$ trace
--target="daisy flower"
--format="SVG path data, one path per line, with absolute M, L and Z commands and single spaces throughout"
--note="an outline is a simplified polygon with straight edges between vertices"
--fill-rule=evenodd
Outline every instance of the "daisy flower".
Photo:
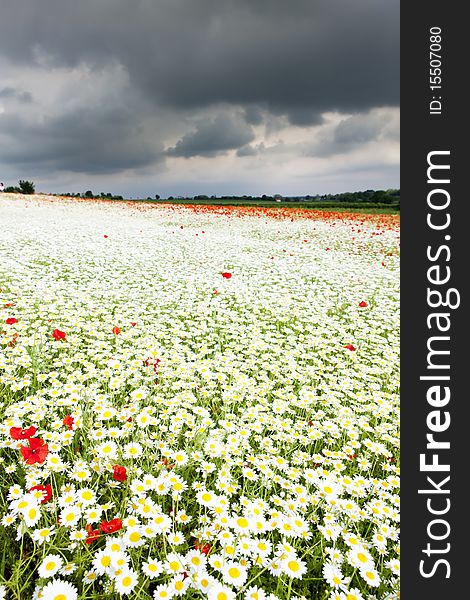
M 63 559 L 59 555 L 55 555 L 51 554 L 46 556 L 43 560 L 38 569 L 38 573 L 39 577 L 45 578 L 52 577 L 62 568 L 63 564 Z
M 41 589 L 41 600 L 57 600 L 58 598 L 61 600 L 77 600 L 78 596 L 78 591 L 76 587 L 66 581 L 58 580 L 53 580 Z

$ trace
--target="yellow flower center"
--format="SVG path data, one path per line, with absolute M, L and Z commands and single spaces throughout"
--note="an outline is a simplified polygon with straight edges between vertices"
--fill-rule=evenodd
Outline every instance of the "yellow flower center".
M 367 562 L 367 558 L 365 554 L 362 553 L 358 553 L 357 557 L 361 562 L 365 563 Z
M 289 569 L 294 572 L 297 572 L 300 568 L 300 566 L 298 562 L 296 561 L 289 561 L 288 564 Z

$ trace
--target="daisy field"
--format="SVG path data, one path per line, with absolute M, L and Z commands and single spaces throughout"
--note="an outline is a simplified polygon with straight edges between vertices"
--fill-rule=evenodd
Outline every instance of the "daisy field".
M 1 542 L 0 598 L 55 600 L 93 599 L 286 600 L 294 599 L 349 600 L 399 598 L 399 220 L 397 216 L 286 209 L 160 205 L 4 195 L 0 205 L 0 530 Z

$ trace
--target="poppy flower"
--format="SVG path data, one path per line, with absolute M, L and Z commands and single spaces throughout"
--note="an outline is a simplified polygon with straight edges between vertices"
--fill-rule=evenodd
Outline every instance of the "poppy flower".
M 121 329 L 119 327 L 115 326 L 114 326 L 112 330 L 112 331 L 115 335 L 119 335 L 121 333 Z
M 127 471 L 125 467 L 123 466 L 115 465 L 113 471 L 113 478 L 117 481 L 123 482 L 126 481 L 127 477 Z
M 5 321 L 7 325 L 12 325 L 18 322 L 16 318 L 12 317 L 8 318 Z
M 71 415 L 66 415 L 63 420 L 63 424 L 69 429 L 67 430 L 71 430 L 73 429 L 74 421 L 74 417 Z
M 15 347 L 18 339 L 19 335 L 18 333 L 15 333 L 12 338 L 10 342 L 9 341 L 9 346 L 11 347 Z
M 66 338 L 66 333 L 58 329 L 55 329 L 52 334 L 55 340 L 60 341 L 58 340 L 62 340 Z
M 30 492 L 36 491 L 40 491 L 44 493 L 42 500 L 40 502 L 41 504 L 45 503 L 51 499 L 52 497 L 52 486 L 49 484 L 44 485 L 46 486 L 40 485 L 36 485 L 30 488 L 29 491 Z
M 223 278 L 228 279 L 230 279 L 232 277 L 232 273 L 228 272 L 222 272 L 221 274 Z
M 102 237 L 107 238 L 108 238 L 108 234 L 107 236 L 106 234 Z
M 99 527 L 102 532 L 108 534 L 114 533 L 122 529 L 122 520 L 118 518 L 115 518 L 109 521 L 102 521 Z
M 10 427 L 10 436 L 15 440 L 22 440 L 31 438 L 35 436 L 37 429 L 33 426 L 24 429 L 17 427 Z
M 86 527 L 86 531 L 88 532 L 88 536 L 86 540 L 85 540 L 87 545 L 89 545 L 90 544 L 101 536 L 101 533 L 99 529 L 94 530 L 91 525 L 87 524 Z
M 359 304 L 359 307 L 363 308 L 368 306 L 367 302 L 363 301 L 362 300 Z
M 357 349 L 351 344 L 350 344 L 343 346 L 343 347 L 351 351 L 355 351 Z
M 137 325 L 137 322 L 130 322 L 131 326 L 134 327 Z
M 29 446 L 23 446 L 19 449 L 26 463 L 30 465 L 37 464 L 43 464 L 45 461 L 49 451 L 48 445 L 42 439 L 33 437 L 28 439 Z
M 203 554 L 207 556 L 209 553 L 211 549 L 211 545 L 208 543 L 204 544 L 201 546 L 198 539 L 196 539 L 194 547 L 195 549 L 200 551 Z

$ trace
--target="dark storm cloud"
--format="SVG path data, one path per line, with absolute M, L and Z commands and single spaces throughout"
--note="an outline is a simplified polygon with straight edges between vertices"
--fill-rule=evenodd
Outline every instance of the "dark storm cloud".
M 185 157 L 198 156 L 214 156 L 225 153 L 230 150 L 236 149 L 249 143 L 254 139 L 254 134 L 251 128 L 239 117 L 228 115 L 218 115 L 214 118 L 203 122 L 198 125 L 195 130 L 185 135 L 178 141 L 174 147 L 168 149 L 167 154 L 170 156 Z
M 263 103 L 275 111 L 289 115 L 293 124 L 315 123 L 323 111 L 334 110 L 346 112 L 366 110 L 374 106 L 396 105 L 399 99 L 398 78 L 399 2 L 392 0 L 292 0 L 288 3 L 283 0 L 143 0 L 131 3 L 124 0 L 86 0 L 64 4 L 62 0 L 17 0 L 3 5 L 0 44 L 2 52 L 16 62 L 30 63 L 43 53 L 52 64 L 76 65 L 82 61 L 99 65 L 116 58 L 128 71 L 134 85 L 157 104 L 163 103 L 172 107 L 191 108 L 224 102 L 240 105 Z
M 90 109 L 83 108 L 57 117 L 47 118 L 38 122 L 26 123 L 16 116 L 12 116 L 6 113 L 0 115 L 0 132 L 11 140 L 8 146 L 8 151 L 2 158 L 4 163 L 17 166 L 24 165 L 39 172 L 49 168 L 84 173 L 112 173 L 127 169 L 142 167 L 162 160 L 162 146 L 156 142 L 147 140 L 143 130 L 130 111 L 123 109 L 96 108 Z
M 4 0 L 0 20 L 0 148 L 9 148 L 0 158 L 16 174 L 25 166 L 44 176 L 65 172 L 102 174 L 141 169 L 148 172 L 165 164 L 171 176 L 195 178 L 194 161 L 170 161 L 165 158 L 210 157 L 212 170 L 204 176 L 211 178 L 229 151 L 236 151 L 232 175 L 237 182 L 254 155 L 260 171 L 250 170 L 249 176 L 267 179 L 280 172 L 279 166 L 300 157 L 336 156 L 376 140 L 397 140 L 389 126 L 372 112 L 378 107 L 397 107 L 399 100 L 399 0 L 142 0 L 82 0 L 74 2 L 59 0 Z M 329 127 L 330 112 L 345 116 L 344 122 Z M 286 166 L 286 178 L 292 177 Z

